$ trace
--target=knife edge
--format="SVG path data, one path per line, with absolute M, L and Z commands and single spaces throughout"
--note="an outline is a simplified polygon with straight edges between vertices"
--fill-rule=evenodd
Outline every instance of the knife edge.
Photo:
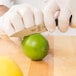
M 44 26 L 46 25 L 40 24 L 42 25 L 33 26 L 29 28 L 26 28 L 20 31 L 15 33 L 12 35 L 10 36 L 13 37 L 17 37 L 24 38 L 22 37 L 26 36 L 37 33 L 41 33 L 47 31 L 46 27 Z

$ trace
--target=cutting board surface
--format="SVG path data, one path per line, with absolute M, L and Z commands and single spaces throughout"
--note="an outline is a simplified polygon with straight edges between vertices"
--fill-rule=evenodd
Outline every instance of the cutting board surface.
M 21 69 L 24 74 L 24 76 L 76 76 L 76 36 L 48 36 L 50 37 L 46 37 L 49 43 L 49 47 L 50 46 L 48 55 L 45 57 L 43 61 L 32 61 L 23 54 L 22 49 L 19 44 L 19 42 L 17 43 L 15 43 L 9 40 L 10 39 L 6 39 L 4 40 L 3 38 L 3 42 L 0 38 L 0 56 L 7 56 L 13 59 L 14 59 Z M 11 49 L 12 48 L 14 49 Z
M 43 63 L 42 65 L 37 62 L 32 62 L 29 74 L 29 76 L 76 76 L 76 36 L 49 36 L 51 37 L 47 37 L 47 38 L 49 42 L 50 48 L 48 56 L 46 57 L 42 63 Z M 45 62 L 47 63 L 45 65 L 44 61 Z

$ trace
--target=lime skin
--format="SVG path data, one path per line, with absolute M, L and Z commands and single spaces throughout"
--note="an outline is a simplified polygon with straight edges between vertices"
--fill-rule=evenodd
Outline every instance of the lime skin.
M 22 46 L 24 54 L 32 60 L 37 61 L 41 60 L 46 56 L 47 56 L 49 48 L 49 46 L 48 42 L 45 38 L 45 36 L 44 38 L 41 34 L 37 33 L 35 34 L 34 34 L 27 36 L 24 37 L 22 42 Z

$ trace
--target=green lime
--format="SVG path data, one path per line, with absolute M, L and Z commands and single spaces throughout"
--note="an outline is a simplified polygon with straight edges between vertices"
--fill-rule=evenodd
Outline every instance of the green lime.
M 24 37 L 23 41 L 22 42 L 22 46 L 24 54 L 28 57 L 33 60 L 41 60 L 48 54 L 49 46 L 48 42 L 41 34 L 37 33 L 35 34 L 33 34 L 29 36 Z

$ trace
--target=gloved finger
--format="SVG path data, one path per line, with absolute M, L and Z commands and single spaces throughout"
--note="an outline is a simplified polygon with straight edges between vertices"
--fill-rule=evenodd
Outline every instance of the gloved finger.
M 24 29 L 24 25 L 22 21 L 22 19 L 19 13 L 17 12 L 13 12 L 12 14 L 11 12 L 10 21 L 10 22 L 15 32 L 19 31 L 23 29 Z
M 76 9 L 75 4 L 76 6 L 76 0 L 71 0 L 69 1 L 70 5 L 70 9 L 72 14 L 71 25 L 71 27 L 76 28 Z
M 55 30 L 56 26 L 54 16 L 53 14 L 45 13 L 47 14 L 43 14 L 45 15 L 44 18 L 44 22 L 46 26 L 46 28 L 49 30 L 47 31 L 53 32 Z
M 0 29 L 4 30 L 6 34 L 8 34 L 9 36 L 12 35 L 13 33 L 15 33 L 15 28 L 14 27 L 15 27 L 15 25 L 13 25 L 11 22 L 13 22 L 11 21 L 11 17 L 13 17 L 17 10 L 16 8 L 16 6 L 13 6 L 12 8 L 9 9 L 9 11 L 4 14 L 2 17 L 0 17 Z M 19 21 L 17 23 L 19 23 Z M 19 26 L 18 24 L 17 26 Z M 16 19 L 17 20 L 17 19 Z M 10 21 L 11 21 L 11 22 Z M 16 21 L 15 21 L 16 22 Z M 22 26 L 22 25 L 21 25 Z
M 71 26 L 72 28 L 76 28 L 76 15 L 72 15 Z
M 9 14 L 7 15 L 3 15 L 5 16 L 0 17 L 0 29 L 2 29 L 6 34 L 10 36 L 10 35 L 14 33 L 14 30 L 10 23 L 9 18 Z
M 60 13 L 59 9 L 58 12 L 57 10 L 54 16 L 55 19 L 57 19 Z
M 53 1 L 50 5 L 50 2 L 46 8 L 45 8 L 43 12 L 44 12 L 44 22 L 46 26 L 46 28 L 49 30 L 47 31 L 53 32 L 55 29 L 56 28 L 55 17 L 54 18 L 55 13 L 58 9 L 58 7 L 56 3 L 54 2 Z
M 58 25 L 59 30 L 62 32 L 66 32 L 69 27 L 69 21 L 71 14 L 69 10 L 65 9 L 66 10 L 61 10 L 60 13 L 58 20 L 59 20 Z
M 24 23 L 26 29 L 27 28 L 35 25 L 34 19 L 34 15 L 32 11 L 29 7 L 24 6 L 19 9 L 19 13 L 20 13 Z
M 58 25 L 58 18 L 60 11 L 56 11 L 54 18 L 55 16 L 55 21 L 57 27 Z
M 36 25 L 43 24 L 44 20 L 43 18 L 43 14 L 41 10 L 35 9 L 33 9 L 34 15 L 35 26 Z

